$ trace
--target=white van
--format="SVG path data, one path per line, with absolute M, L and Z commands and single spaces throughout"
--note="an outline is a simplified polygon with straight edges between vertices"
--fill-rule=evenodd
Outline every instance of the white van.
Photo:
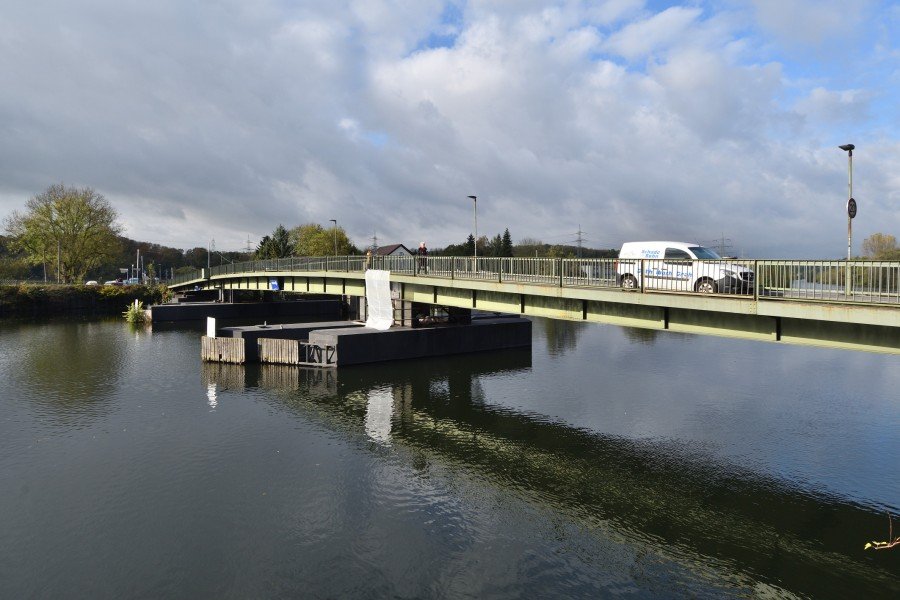
M 616 269 L 617 278 L 623 289 L 634 289 L 642 286 L 646 289 L 659 289 L 669 291 L 691 291 L 703 293 L 753 293 L 755 275 L 753 270 L 720 257 L 715 251 L 695 243 L 681 242 L 650 241 L 646 242 L 629 242 L 622 245 Z

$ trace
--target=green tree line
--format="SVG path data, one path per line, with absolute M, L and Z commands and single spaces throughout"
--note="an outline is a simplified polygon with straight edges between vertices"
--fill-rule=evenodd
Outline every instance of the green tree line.
M 93 279 L 101 281 L 123 277 L 135 271 L 137 256 L 141 257 L 144 274 L 165 278 L 171 275 L 205 267 L 249 260 L 299 256 L 357 255 L 365 252 L 352 243 L 343 227 L 306 223 L 289 229 L 280 224 L 270 234 L 263 237 L 255 249 L 244 252 L 220 252 L 210 248 L 196 247 L 186 250 L 122 237 L 123 226 L 118 222 L 118 213 L 102 195 L 90 188 L 77 188 L 56 184 L 27 200 L 24 210 L 14 212 L 4 220 L 4 235 L 0 235 L 0 279 L 58 281 L 70 283 Z M 616 256 L 616 250 L 582 248 L 570 245 L 552 245 L 527 237 L 515 245 L 507 228 L 493 237 L 481 236 L 476 240 L 471 233 L 464 242 L 430 250 L 433 255 L 473 256 L 477 245 L 477 255 L 485 257 L 521 257 L 584 258 Z M 873 239 L 872 243 L 878 252 L 896 251 L 896 242 L 891 235 L 889 239 Z
M 572 245 L 548 244 L 533 238 L 525 238 L 514 245 L 508 227 L 503 234 L 498 234 L 491 238 L 484 236 L 479 237 L 478 244 L 478 257 L 493 257 L 585 258 L 611 258 L 618 256 L 618 251 L 614 249 L 599 249 L 580 247 Z M 442 256 L 472 256 L 474 252 L 475 241 L 474 236 L 470 234 L 465 242 L 457 244 L 451 244 L 443 248 L 433 250 L 431 254 Z

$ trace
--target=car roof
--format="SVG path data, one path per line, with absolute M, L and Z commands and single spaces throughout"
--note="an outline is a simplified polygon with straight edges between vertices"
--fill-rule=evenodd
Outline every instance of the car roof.
M 699 246 L 701 245 L 694 242 L 668 241 L 639 241 L 637 242 L 627 242 L 623 245 L 655 245 L 678 246 Z

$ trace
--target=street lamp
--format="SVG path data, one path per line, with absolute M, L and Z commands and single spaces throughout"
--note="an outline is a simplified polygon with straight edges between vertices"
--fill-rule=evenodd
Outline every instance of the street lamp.
M 852 193 L 852 163 L 853 151 L 856 145 L 850 144 L 845 144 L 838 147 L 842 150 L 848 152 L 848 199 L 847 206 L 848 228 L 848 245 L 846 274 L 845 295 L 849 295 L 851 287 L 850 274 L 850 263 L 852 256 L 852 219 L 856 216 L 857 208 L 856 202 Z
M 333 233 L 334 251 L 334 255 L 337 256 L 337 252 L 336 231 L 336 226 L 337 222 L 336 219 L 330 219 L 330 220 L 333 224 Z
M 473 195 L 470 195 L 467 197 L 473 200 L 474 212 L 474 257 L 477 261 L 477 243 L 478 239 L 477 228 L 477 196 Z

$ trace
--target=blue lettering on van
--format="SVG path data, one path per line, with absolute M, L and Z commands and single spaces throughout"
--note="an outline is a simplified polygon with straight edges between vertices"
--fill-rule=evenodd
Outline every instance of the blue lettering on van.
M 645 268 L 645 276 L 656 277 L 660 277 L 680 279 L 692 279 L 692 271 L 672 271 L 667 269 L 651 268 Z

